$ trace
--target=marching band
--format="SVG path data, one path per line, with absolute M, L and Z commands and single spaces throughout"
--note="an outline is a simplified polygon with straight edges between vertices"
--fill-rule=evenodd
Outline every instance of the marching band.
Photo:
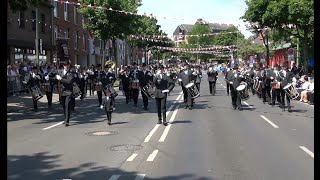
M 67 61 L 58 69 L 53 69 L 49 66 L 45 69 L 41 69 L 41 73 L 37 73 L 37 67 L 33 67 L 29 75 L 27 75 L 24 82 L 30 84 L 33 100 L 34 110 L 37 110 L 37 101 L 43 97 L 42 92 L 46 94 L 49 109 L 52 105 L 52 98 L 55 85 L 57 85 L 61 104 L 63 108 L 65 126 L 69 126 L 70 116 L 75 107 L 75 98 L 80 97 L 81 100 L 85 98 L 88 89 L 92 95 L 93 91 L 97 91 L 99 107 L 106 111 L 108 124 L 111 125 L 111 115 L 115 110 L 115 99 L 118 95 L 114 88 L 114 84 L 117 78 L 119 81 L 119 88 L 123 93 L 127 105 L 133 98 L 134 107 L 137 107 L 139 94 L 141 92 L 144 110 L 148 110 L 148 102 L 150 98 L 154 98 L 156 103 L 159 124 L 167 125 L 166 116 L 166 105 L 167 97 L 177 83 L 181 86 L 183 93 L 185 109 L 192 110 L 195 99 L 200 96 L 200 87 L 202 76 L 202 68 L 198 65 L 195 66 L 185 63 L 180 67 L 165 67 L 162 65 L 155 67 L 148 66 L 144 63 L 138 68 L 137 64 L 133 62 L 132 66 L 121 67 L 119 71 L 119 76 L 115 77 L 113 67 L 106 65 L 103 70 L 101 64 L 87 70 L 81 69 L 79 65 L 71 66 L 71 61 Z M 298 93 L 293 83 L 294 74 L 287 70 L 287 66 L 283 65 L 281 71 L 276 64 L 272 70 L 268 68 L 258 68 L 240 67 L 236 64 L 232 69 L 228 68 L 223 72 L 227 87 L 227 94 L 231 93 L 231 104 L 234 109 L 243 110 L 241 102 L 250 98 L 249 91 L 251 91 L 252 95 L 257 95 L 262 101 L 274 107 L 277 100 L 280 108 L 284 111 L 287 107 L 289 113 L 292 111 L 290 101 L 298 97 Z M 209 91 L 211 95 L 215 95 L 216 91 L 216 82 L 218 78 L 217 66 L 210 65 L 206 73 L 208 77 Z

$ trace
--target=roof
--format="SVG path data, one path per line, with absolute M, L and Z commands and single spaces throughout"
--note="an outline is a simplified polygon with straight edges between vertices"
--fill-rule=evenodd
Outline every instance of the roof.
M 179 25 L 180 28 L 187 31 L 187 32 L 191 32 L 194 25 L 186 24 L 183 24 Z
M 209 23 L 207 24 L 212 31 L 213 33 L 220 32 L 222 30 L 227 30 L 230 26 L 218 24 L 219 23 Z M 192 30 L 195 25 L 193 24 L 182 24 L 177 27 L 178 28 L 182 29 L 180 30 L 185 30 L 186 34 L 189 34 Z M 175 33 L 178 33 L 176 32 L 172 33 L 175 35 Z

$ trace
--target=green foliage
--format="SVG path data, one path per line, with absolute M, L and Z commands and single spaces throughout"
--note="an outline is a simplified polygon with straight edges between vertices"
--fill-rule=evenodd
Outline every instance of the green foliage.
M 194 37 L 189 37 L 188 39 L 188 43 L 191 44 L 207 44 L 205 45 L 213 44 L 214 42 L 214 37 L 212 36 L 196 36 Z M 193 28 L 189 35 L 195 35 L 206 34 L 210 34 L 211 32 L 211 31 L 208 25 L 204 24 L 196 24 Z
M 220 33 L 215 36 L 214 41 L 214 45 L 220 45 L 225 46 L 236 45 L 238 39 L 244 39 L 244 35 L 240 33 L 238 29 L 234 27 L 231 27 L 227 29 L 227 30 Z M 232 33 L 225 33 L 227 32 L 234 32 Z
M 20 11 L 24 11 L 28 9 L 28 6 L 35 7 L 39 7 L 39 5 L 44 4 L 49 2 L 46 0 L 10 0 L 8 1 L 10 9 L 15 13 L 15 12 Z

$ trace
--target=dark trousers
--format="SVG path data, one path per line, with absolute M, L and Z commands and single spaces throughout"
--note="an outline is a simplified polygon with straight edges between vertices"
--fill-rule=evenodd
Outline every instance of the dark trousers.
M 63 107 L 64 114 L 65 120 L 65 124 L 68 124 L 70 119 L 71 109 L 71 95 L 67 96 L 61 96 L 61 103 Z
M 98 98 L 99 106 L 101 106 L 102 102 L 102 91 L 97 91 Z
M 200 94 L 200 83 L 196 83 L 196 86 Z
M 270 102 L 271 92 L 271 87 L 266 86 L 265 88 L 262 88 L 262 94 L 263 102 Z
M 70 98 L 70 109 L 73 111 L 75 108 L 75 104 L 76 106 L 75 102 L 76 102 L 74 97 L 72 95 Z
M 238 91 L 232 88 L 231 89 L 231 94 L 232 104 L 233 108 L 237 108 L 235 107 L 241 108 L 242 106 L 241 107 L 241 102 L 240 95 Z
M 277 101 L 280 105 L 281 104 L 280 89 L 272 89 L 272 104 L 275 104 L 275 100 L 277 99 Z
M 87 83 L 87 86 L 85 87 L 86 91 L 85 89 L 86 93 L 89 87 L 89 93 L 91 97 L 91 94 L 94 94 L 92 88 L 93 90 L 92 85 L 92 83 Z
M 307 97 L 311 104 L 315 103 L 314 102 L 314 93 L 308 92 L 307 95 Z
M 124 93 L 126 100 L 126 104 L 128 104 L 130 99 L 130 93 L 129 89 L 124 89 Z
M 80 84 L 79 89 L 80 87 L 81 94 L 82 92 L 80 99 L 83 99 L 84 98 L 86 93 L 85 92 L 85 81 L 81 81 Z
M 227 90 L 227 94 L 229 94 L 230 90 L 230 85 L 231 87 L 230 83 L 227 82 L 226 85 Z
M 184 96 L 184 102 L 186 105 L 187 106 L 192 107 L 193 105 L 193 101 L 191 97 L 191 95 L 183 85 L 182 88 Z
M 156 100 L 156 104 L 157 108 L 158 116 L 159 121 L 163 120 L 163 122 L 166 122 L 166 98 L 155 98 Z M 162 119 L 161 116 L 161 112 L 162 114 Z
M 137 105 L 138 101 L 139 91 L 139 89 L 131 89 L 133 101 L 134 101 L 134 105 Z
M 33 100 L 33 106 L 35 110 L 39 109 L 37 107 L 37 101 L 34 97 Z
M 215 94 L 216 92 L 216 81 L 209 81 L 209 88 L 210 94 Z
M 290 97 L 287 95 L 283 89 L 283 88 L 280 89 L 281 99 L 281 103 L 284 107 L 285 105 L 285 100 L 284 100 L 286 96 L 287 106 L 290 107 L 291 107 L 290 101 Z
M 52 90 L 47 92 L 46 91 L 46 95 L 48 103 L 48 107 L 51 107 L 52 103 L 53 91 L 53 87 Z
M 255 95 L 255 91 L 253 87 L 253 83 L 249 83 L 249 87 L 253 95 Z
M 148 106 L 148 96 L 144 93 L 143 92 L 141 89 L 141 93 L 142 95 L 144 108 L 147 108 Z

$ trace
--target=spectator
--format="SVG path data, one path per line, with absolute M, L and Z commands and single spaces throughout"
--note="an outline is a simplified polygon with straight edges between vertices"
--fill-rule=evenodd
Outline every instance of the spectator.
M 308 102 L 308 98 L 307 93 L 309 93 L 309 95 L 314 92 L 314 79 L 312 78 L 310 78 L 311 83 L 309 85 L 308 89 L 302 91 L 301 93 L 301 97 L 300 101 L 306 103 Z

